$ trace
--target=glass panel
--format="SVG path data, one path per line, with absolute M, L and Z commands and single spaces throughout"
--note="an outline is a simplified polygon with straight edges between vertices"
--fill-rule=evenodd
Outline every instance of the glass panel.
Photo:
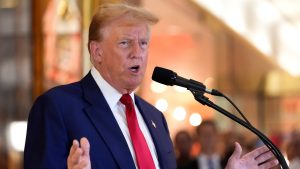
M 32 91 L 32 73 L 31 66 L 32 60 L 31 53 L 32 49 L 31 40 L 31 17 L 30 15 L 31 11 L 30 7 L 31 5 L 29 0 L 24 0 L 20 1 L 14 0 L 1 0 L 0 3 L 0 75 L 0 169 L 6 169 L 21 168 L 22 154 L 11 146 L 10 140 L 6 136 L 10 134 L 17 134 L 15 133 L 9 133 L 9 125 L 14 121 L 21 121 L 26 120 L 31 105 Z
M 81 35 L 81 17 L 78 5 L 76 0 L 53 0 L 49 2 L 43 20 L 44 46 L 44 85 L 46 89 L 55 86 L 59 84 L 64 84 L 72 82 L 79 80 L 82 76 L 82 68 Z

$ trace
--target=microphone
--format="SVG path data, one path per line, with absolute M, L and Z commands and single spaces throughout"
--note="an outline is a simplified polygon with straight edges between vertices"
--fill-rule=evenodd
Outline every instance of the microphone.
M 214 89 L 210 89 L 206 88 L 206 86 L 200 82 L 196 81 L 192 79 L 187 79 L 177 75 L 177 73 L 176 73 L 171 70 L 160 67 L 155 67 L 152 76 L 152 80 L 153 80 L 159 83 L 172 86 L 175 85 L 187 88 L 187 89 L 192 91 L 194 90 L 208 93 L 214 95 L 219 96 L 223 95 L 221 93 Z

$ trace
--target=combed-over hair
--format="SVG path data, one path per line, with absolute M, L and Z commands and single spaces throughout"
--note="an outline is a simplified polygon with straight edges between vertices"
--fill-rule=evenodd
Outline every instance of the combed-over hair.
M 99 6 L 99 7 L 96 11 L 93 17 L 89 27 L 88 44 L 88 48 L 91 41 L 101 41 L 103 37 L 102 31 L 105 26 L 109 24 L 113 21 L 122 17 L 126 16 L 131 21 L 135 23 L 146 23 L 150 25 L 152 25 L 158 22 L 158 18 L 153 14 L 146 10 L 140 7 L 130 6 L 126 4 L 118 3 L 120 4 L 106 4 Z

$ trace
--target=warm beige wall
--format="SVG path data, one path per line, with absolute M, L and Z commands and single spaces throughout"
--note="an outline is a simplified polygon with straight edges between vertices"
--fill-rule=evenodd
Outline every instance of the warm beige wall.
M 150 89 L 151 77 L 153 69 L 156 65 L 172 69 L 182 76 L 204 82 L 209 78 L 214 80 L 210 87 L 218 89 L 231 98 L 244 113 L 252 123 L 264 132 L 270 133 L 276 129 L 280 130 L 284 123 L 280 117 L 280 110 L 273 107 L 279 104 L 280 100 L 269 99 L 264 94 L 264 81 L 268 72 L 272 70 L 280 70 L 278 66 L 271 60 L 265 56 L 243 38 L 209 13 L 205 9 L 197 7 L 188 1 L 176 1 L 144 0 L 142 4 L 160 17 L 160 22 L 154 26 L 151 44 L 150 56 L 148 69 L 145 81 L 140 91 L 141 95 L 153 103 L 160 97 L 168 99 L 170 103 L 170 107 L 166 114 L 172 134 L 178 130 L 184 128 L 192 129 L 187 120 L 181 122 L 175 121 L 171 115 L 172 110 L 176 105 L 185 105 L 189 113 L 196 111 L 206 118 L 214 118 L 220 122 L 220 126 L 225 130 L 232 129 L 245 131 L 229 119 L 196 102 L 191 94 L 187 93 L 183 94 L 177 94 L 170 86 L 167 92 L 160 94 L 151 93 Z M 233 112 L 233 108 L 224 100 L 211 98 L 221 105 Z M 273 106 L 272 113 L 267 112 L 271 109 L 267 106 Z M 275 125 L 277 128 L 271 127 Z M 275 114 L 277 118 L 273 116 Z

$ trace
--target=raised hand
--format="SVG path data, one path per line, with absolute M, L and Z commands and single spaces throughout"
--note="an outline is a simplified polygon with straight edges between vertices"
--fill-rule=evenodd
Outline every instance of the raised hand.
M 88 140 L 86 140 L 88 139 L 84 137 L 80 139 L 80 145 L 78 141 L 79 140 L 73 140 L 73 144 L 70 150 L 70 152 L 67 161 L 68 169 L 91 169 L 91 165 L 89 153 L 90 149 L 90 145 Z
M 235 142 L 235 149 L 233 153 L 229 159 L 227 165 L 226 164 L 226 169 L 268 169 L 277 165 L 278 164 L 278 160 L 274 158 L 274 156 L 272 152 L 265 146 L 256 149 L 242 156 L 242 149 L 239 143 Z

